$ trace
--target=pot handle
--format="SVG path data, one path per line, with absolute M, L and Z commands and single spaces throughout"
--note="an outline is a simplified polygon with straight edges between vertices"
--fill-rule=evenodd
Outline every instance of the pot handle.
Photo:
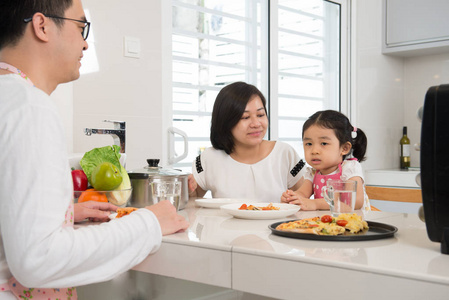
M 169 127 L 168 129 L 169 137 L 168 142 L 169 140 L 169 151 L 168 164 L 171 165 L 176 163 L 182 160 L 187 157 L 188 153 L 188 139 L 187 134 L 183 131 L 177 128 L 173 127 Z M 174 139 L 171 139 L 171 136 L 175 137 L 173 136 L 176 134 L 180 135 L 183 139 L 184 143 L 184 151 L 182 155 L 177 156 L 175 151 L 174 148 Z

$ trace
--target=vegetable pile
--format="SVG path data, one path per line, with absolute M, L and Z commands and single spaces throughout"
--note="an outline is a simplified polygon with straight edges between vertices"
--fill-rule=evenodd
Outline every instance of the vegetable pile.
M 120 162 L 120 147 L 116 145 L 95 148 L 90 151 L 86 152 L 80 162 L 82 170 L 72 170 L 72 177 L 75 191 L 84 191 L 79 198 L 77 202 L 92 201 L 97 201 L 104 202 L 107 194 L 107 200 L 113 204 L 120 206 L 126 203 L 130 195 L 131 183 L 127 172 Z M 89 184 L 94 189 L 87 189 Z M 99 196 L 103 194 L 104 197 Z

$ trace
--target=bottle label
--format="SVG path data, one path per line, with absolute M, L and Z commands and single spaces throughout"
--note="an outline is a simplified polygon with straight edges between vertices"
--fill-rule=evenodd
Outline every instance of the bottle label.
M 402 147 L 401 156 L 405 157 L 409 157 L 411 153 L 410 146 L 409 144 L 406 144 L 402 145 Z

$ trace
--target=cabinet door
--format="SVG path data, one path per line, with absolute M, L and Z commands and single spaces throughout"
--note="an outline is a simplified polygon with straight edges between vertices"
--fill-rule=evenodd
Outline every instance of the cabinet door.
M 437 48 L 449 42 L 449 0 L 384 0 L 384 42 L 386 50 L 385 52 Z

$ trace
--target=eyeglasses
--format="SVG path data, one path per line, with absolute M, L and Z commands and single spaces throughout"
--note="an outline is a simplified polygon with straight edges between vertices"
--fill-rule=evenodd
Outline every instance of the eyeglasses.
M 49 15 L 45 15 L 46 17 L 56 19 L 67 20 L 83 23 L 86 25 L 83 27 L 83 31 L 81 33 L 83 37 L 83 38 L 85 41 L 88 37 L 90 29 L 90 22 L 82 20 L 78 20 L 69 18 L 54 16 Z M 32 19 L 32 17 L 24 19 L 24 22 L 27 23 L 31 21 Z

